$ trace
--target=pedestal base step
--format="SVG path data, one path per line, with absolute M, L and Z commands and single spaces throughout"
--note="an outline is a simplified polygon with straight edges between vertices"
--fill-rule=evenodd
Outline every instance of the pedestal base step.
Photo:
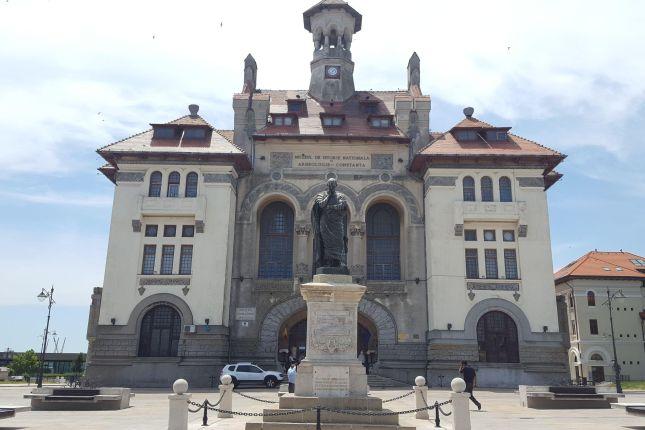
M 398 425 L 398 415 L 358 415 L 330 412 L 322 409 L 321 414 L 321 422 L 326 423 L 368 424 L 377 425 Z M 264 416 L 264 423 L 274 422 L 281 423 L 316 423 L 316 410 L 312 410 L 306 412 L 284 415 Z M 296 409 L 264 409 L 263 413 L 268 414 L 279 412 L 288 412 Z M 386 408 L 379 411 L 372 411 L 376 414 L 380 412 L 390 412 Z
M 378 411 L 382 410 L 382 399 L 377 397 L 370 396 L 358 397 L 319 397 L 299 396 L 292 394 L 286 394 L 279 398 L 279 407 L 282 409 L 302 409 L 311 407 L 322 406 L 338 409 L 353 410 L 365 410 Z
M 416 430 L 416 427 L 393 425 L 381 425 L 359 424 L 344 424 L 324 423 L 320 425 L 322 430 Z M 245 430 L 316 430 L 316 423 L 274 423 L 258 422 L 256 423 L 250 422 L 246 424 Z

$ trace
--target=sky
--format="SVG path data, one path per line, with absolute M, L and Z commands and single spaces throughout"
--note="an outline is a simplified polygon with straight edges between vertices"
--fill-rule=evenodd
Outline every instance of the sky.
M 85 332 L 92 288 L 102 285 L 114 186 L 95 170 L 103 163 L 95 149 L 148 128 L 148 123 L 168 121 L 187 114 L 187 104 L 199 103 L 201 115 L 217 128 L 232 128 L 232 94 L 242 89 L 243 59 L 251 52 L 258 64 L 258 88 L 307 89 L 313 48 L 312 37 L 303 27 L 302 14 L 314 1 L 163 1 L 0 0 L 0 311 L 0 350 L 39 349 L 47 308 L 34 297 L 44 288 L 55 287 L 52 327 L 69 353 L 86 349 Z M 421 57 L 421 88 L 432 97 L 431 130 L 444 131 L 462 119 L 462 108 L 472 105 L 478 118 L 497 125 L 513 127 L 513 132 L 569 155 L 558 169 L 565 177 L 548 191 L 554 269 L 558 268 L 593 249 L 617 251 L 621 249 L 645 256 L 645 140 L 642 134 L 645 109 L 644 1 L 472 1 L 400 0 L 396 2 L 353 0 L 350 4 L 363 15 L 363 29 L 353 38 L 352 50 L 357 90 L 398 89 L 406 86 L 406 63 L 414 50 Z

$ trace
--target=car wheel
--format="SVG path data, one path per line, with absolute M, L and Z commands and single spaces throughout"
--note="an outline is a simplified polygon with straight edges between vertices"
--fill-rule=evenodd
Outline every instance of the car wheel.
M 273 388 L 277 386 L 277 378 L 276 378 L 272 376 L 270 377 L 265 378 L 265 386 L 268 388 Z

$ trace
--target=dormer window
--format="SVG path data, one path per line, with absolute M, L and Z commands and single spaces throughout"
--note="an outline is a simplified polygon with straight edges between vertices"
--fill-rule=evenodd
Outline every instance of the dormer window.
M 285 126 L 289 127 L 294 125 L 295 124 L 295 120 L 292 116 L 288 115 L 272 115 L 272 121 L 274 126 Z
M 485 136 L 486 140 L 491 141 L 505 141 L 508 139 L 508 135 L 506 131 L 503 131 L 496 130 L 492 131 L 486 131 Z
M 392 123 L 392 121 L 390 117 L 371 117 L 369 120 L 370 126 L 376 128 L 387 128 L 391 127 Z
M 206 137 L 206 129 L 204 128 L 186 128 L 184 132 L 184 139 L 205 139 Z
M 300 113 L 304 111 L 304 100 L 288 100 L 287 103 L 288 108 L 288 112 L 293 113 Z
M 338 127 L 342 125 L 343 123 L 343 116 L 326 115 L 322 117 L 322 125 L 325 127 Z
M 378 100 L 361 100 L 360 103 L 361 111 L 366 114 L 371 115 L 376 114 L 378 111 Z
M 159 127 L 154 127 L 154 131 L 153 138 L 158 139 L 174 139 L 178 138 L 180 134 L 180 130 L 174 127 L 169 127 L 157 126 Z
M 477 135 L 476 131 L 472 130 L 460 130 L 455 132 L 455 136 L 457 140 L 462 141 L 473 141 L 477 140 Z

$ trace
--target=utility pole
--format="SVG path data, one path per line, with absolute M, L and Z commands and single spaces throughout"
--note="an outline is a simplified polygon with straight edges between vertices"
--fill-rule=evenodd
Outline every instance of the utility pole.
M 622 393 L 621 376 L 620 374 L 621 368 L 618 361 L 617 353 L 614 330 L 613 322 L 612 305 L 612 300 L 619 294 L 623 296 L 621 289 L 611 295 L 610 294 L 609 288 L 607 288 L 607 301 L 603 304 L 607 304 L 609 308 L 609 314 L 613 352 L 614 359 L 613 360 L 614 364 L 613 365 L 615 377 L 615 381 L 616 389 L 617 393 Z

